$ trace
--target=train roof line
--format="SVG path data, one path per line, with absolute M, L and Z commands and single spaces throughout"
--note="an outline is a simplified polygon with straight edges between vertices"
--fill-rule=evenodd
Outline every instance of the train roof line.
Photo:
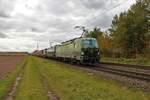
M 69 42 L 70 43 L 71 43 L 75 40 L 83 37 L 76 37 L 78 38 L 71 39 L 61 43 L 61 44 L 65 44 Z

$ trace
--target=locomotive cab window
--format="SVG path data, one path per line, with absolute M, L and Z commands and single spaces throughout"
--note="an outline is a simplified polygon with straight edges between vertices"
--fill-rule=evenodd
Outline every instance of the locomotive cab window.
M 74 48 L 76 48 L 76 44 L 74 42 Z
M 82 44 L 83 48 L 90 48 L 88 47 L 93 48 L 98 48 L 98 45 L 96 40 L 94 39 L 84 39 L 83 41 L 82 39 Z

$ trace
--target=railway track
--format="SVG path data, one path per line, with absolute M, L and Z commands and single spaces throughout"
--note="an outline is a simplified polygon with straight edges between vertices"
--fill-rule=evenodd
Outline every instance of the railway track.
M 132 65 L 126 66 L 128 65 L 123 66 L 125 65 L 108 64 L 101 63 L 93 66 L 82 65 L 78 65 L 76 66 L 81 68 L 78 68 L 86 71 L 90 73 L 90 75 L 93 75 L 94 72 L 96 75 L 100 75 L 100 76 L 108 78 L 106 79 L 111 79 L 116 81 L 124 85 L 125 85 L 130 88 L 131 87 L 135 88 L 148 92 L 150 92 L 150 70 L 144 66 L 142 69 L 141 66 L 138 66 L 138 67 L 134 65 L 134 67 L 130 66 Z
M 70 65 L 75 65 L 79 67 L 88 68 L 93 70 L 106 72 L 109 73 L 118 75 L 123 76 L 125 76 L 129 78 L 138 79 L 143 81 L 150 82 L 150 68 L 145 66 L 133 65 L 124 64 L 108 63 L 103 62 L 95 65 L 89 65 L 91 66 L 87 65 L 73 64 Z
M 58 60 L 52 59 L 51 60 L 57 61 L 62 63 L 66 63 L 70 65 L 74 65 L 71 67 L 76 68 L 87 71 L 91 75 L 95 74 L 98 75 L 105 77 L 109 79 L 115 80 L 121 83 L 122 83 L 128 87 L 133 87 L 139 89 L 140 89 L 147 92 L 148 91 L 149 93 L 150 89 L 150 68 L 149 68 L 145 66 L 141 66 L 122 64 L 101 63 L 94 65 L 89 65 L 73 63 L 70 63 Z M 47 57 L 46 59 L 48 59 Z
M 92 69 L 100 71 L 102 71 L 110 73 L 119 75 L 128 77 L 136 79 L 141 79 L 139 80 L 150 82 L 150 70 L 141 68 L 136 68 L 138 67 L 135 68 L 134 66 L 134 68 L 130 66 L 128 68 L 126 64 L 125 67 L 122 65 L 120 66 L 112 65 L 108 64 L 110 65 L 104 64 L 98 64 L 96 65 L 92 68 Z
M 121 66 L 131 68 L 131 67 L 134 68 L 148 70 L 150 70 L 150 66 L 148 67 L 149 66 L 136 65 L 123 64 L 115 63 L 105 62 L 101 62 L 101 64 L 108 65 Z

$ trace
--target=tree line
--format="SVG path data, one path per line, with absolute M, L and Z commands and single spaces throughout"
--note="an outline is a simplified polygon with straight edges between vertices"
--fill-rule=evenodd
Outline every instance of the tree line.
M 149 22 L 149 17 L 146 16 L 150 13 L 148 9 L 149 0 L 139 0 L 141 1 L 137 1 L 136 4 L 132 5 L 130 9 L 127 11 L 123 12 L 118 15 L 114 16 L 111 26 L 106 32 L 102 32 L 100 28 L 96 27 L 91 31 L 88 32 L 87 37 L 92 37 L 96 38 L 100 47 L 101 52 L 103 56 L 120 57 L 132 58 L 136 58 L 139 56 L 145 56 L 150 57 L 150 41 Z

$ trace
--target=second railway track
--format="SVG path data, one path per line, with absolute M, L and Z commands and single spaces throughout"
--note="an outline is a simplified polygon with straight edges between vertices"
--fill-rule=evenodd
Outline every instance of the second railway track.
M 98 63 L 100 64 L 92 65 L 82 65 L 74 64 L 72 65 L 77 65 L 79 67 L 86 68 L 98 71 L 101 71 L 109 73 L 118 75 L 123 76 L 125 76 L 129 78 L 138 79 L 142 81 L 150 82 L 150 69 L 149 67 L 132 65 L 122 64 L 106 63 Z
M 141 81 L 145 81 L 150 82 L 150 70 L 134 68 L 130 67 L 126 68 L 128 67 L 118 66 L 116 67 L 115 65 L 111 65 L 97 64 L 99 65 L 94 65 L 96 66 L 92 68 L 92 69 L 100 71 L 102 71 L 110 73 L 119 75 L 128 77 L 143 80 Z
M 150 69 L 145 67 L 146 66 L 141 67 L 143 66 L 138 66 L 134 65 L 132 68 L 132 65 L 129 65 L 129 67 L 126 63 L 125 67 L 122 63 L 121 65 L 112 64 L 109 63 L 109 64 L 100 63 L 95 65 L 89 65 L 73 63 L 68 63 L 66 64 L 73 65 L 72 67 L 75 68 L 79 68 L 79 69 L 87 71 L 90 75 L 96 74 L 94 75 L 99 75 L 108 79 L 116 80 L 117 81 L 124 84 L 124 85 L 128 85 L 127 86 L 136 88 L 141 89 L 144 91 L 148 91 L 149 93 L 150 89 Z M 53 59 L 52 60 L 61 62 L 66 63 L 63 61 Z

